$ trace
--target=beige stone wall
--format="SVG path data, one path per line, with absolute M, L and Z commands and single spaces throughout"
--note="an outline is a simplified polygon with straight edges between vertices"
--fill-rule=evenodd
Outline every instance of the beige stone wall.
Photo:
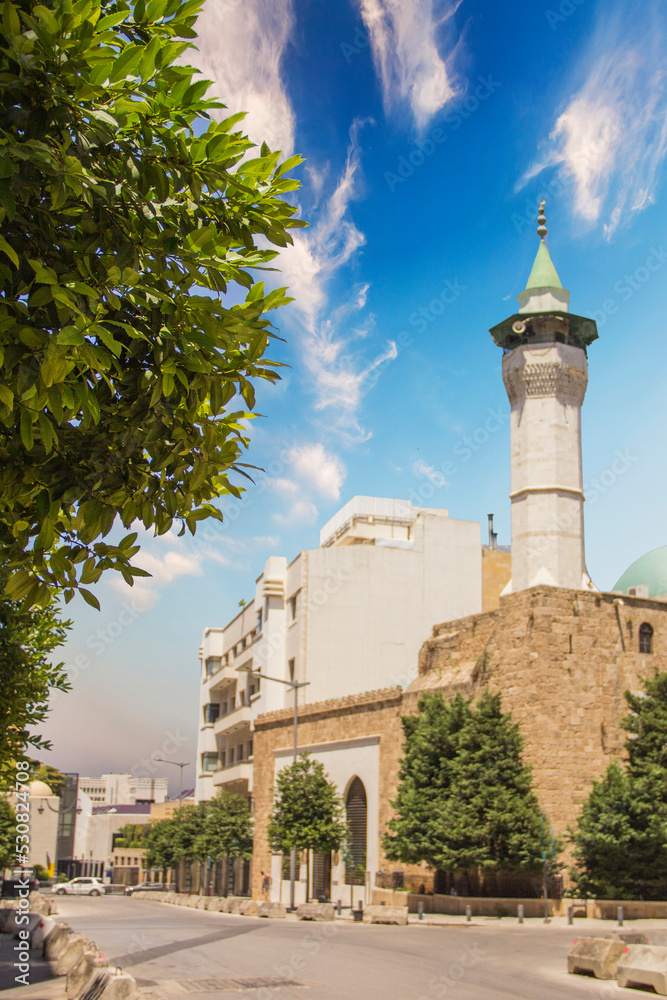
M 389 802 L 394 795 L 398 762 L 402 740 L 402 729 L 399 716 L 402 694 L 400 687 L 396 687 L 305 706 L 299 710 L 298 730 L 299 744 L 305 746 L 365 736 L 379 735 L 380 771 L 380 828 L 384 828 L 390 814 Z M 254 803 L 255 835 L 253 855 L 253 874 L 252 895 L 258 899 L 261 893 L 260 871 L 271 871 L 271 854 L 266 839 L 266 831 L 273 805 L 273 790 L 275 767 L 275 751 L 291 747 L 293 735 L 293 716 L 290 710 L 262 714 L 256 719 L 253 748 L 254 760 Z
M 627 711 L 624 690 L 639 690 L 638 677 L 649 675 L 656 666 L 667 670 L 667 602 L 541 586 L 502 598 L 499 610 L 437 626 L 420 653 L 420 675 L 405 693 L 403 711 L 414 711 L 421 691 L 441 689 L 446 696 L 460 691 L 467 696 L 477 696 L 484 687 L 502 693 L 504 710 L 509 710 L 520 725 L 525 742 L 525 759 L 532 765 L 537 793 L 556 830 L 562 832 L 574 821 L 593 780 L 601 775 L 612 758 L 622 757 L 625 735 L 619 723 Z M 644 621 L 654 628 L 654 654 L 648 655 L 638 653 L 638 630 Z
M 484 548 L 482 552 L 482 613 L 499 607 L 501 593 L 511 578 L 511 555 L 509 551 Z

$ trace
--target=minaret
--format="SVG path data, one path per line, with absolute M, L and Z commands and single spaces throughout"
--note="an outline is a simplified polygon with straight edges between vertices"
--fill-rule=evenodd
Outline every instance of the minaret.
M 586 347 L 598 337 L 595 321 L 569 313 L 569 292 L 563 288 L 545 242 L 546 233 L 545 202 L 541 200 L 538 221 L 539 248 L 525 289 L 518 297 L 519 311 L 490 330 L 495 343 L 503 348 L 502 375 L 511 406 L 511 490 L 512 578 L 504 592 L 515 592 L 539 584 L 579 589 L 592 587 L 585 567 L 581 435 L 581 408 L 588 381 Z

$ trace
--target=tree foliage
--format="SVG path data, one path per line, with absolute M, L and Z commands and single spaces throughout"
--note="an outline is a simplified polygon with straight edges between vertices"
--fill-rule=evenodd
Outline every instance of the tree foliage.
M 278 854 L 288 854 L 292 850 L 325 853 L 339 849 L 348 838 L 343 804 L 334 784 L 327 776 L 322 763 L 311 758 L 304 752 L 296 761 L 282 770 L 276 779 L 274 807 L 267 831 L 268 840 L 272 851 Z
M 0 877 L 5 868 L 13 867 L 16 862 L 17 852 L 16 854 L 17 842 L 16 819 L 14 810 L 6 798 L 0 797 Z
M 629 735 L 626 741 L 627 767 L 613 761 L 600 781 L 595 781 L 574 828 L 570 831 L 575 862 L 570 874 L 582 893 L 603 898 L 630 898 L 663 899 L 667 893 L 667 707 L 667 674 L 656 670 L 653 676 L 642 681 L 642 694 L 624 693 L 630 711 L 620 723 Z
M 419 715 L 402 717 L 405 740 L 404 755 L 400 763 L 398 793 L 393 805 L 397 815 L 388 823 L 389 832 L 384 835 L 384 848 L 388 858 L 406 863 L 424 863 L 442 871 L 454 872 L 477 868 L 487 871 L 524 872 L 536 871 L 541 864 L 543 819 L 533 790 L 530 768 L 522 762 L 523 743 L 518 726 L 502 711 L 500 695 L 483 694 L 476 706 L 458 695 L 448 703 L 437 693 L 425 695 L 419 702 Z
M 47 784 L 50 788 L 54 795 L 60 797 L 66 779 L 64 773 L 51 765 L 41 762 L 33 775 L 33 780 L 38 780 Z
M 203 828 L 197 848 L 202 857 L 218 862 L 224 857 L 247 860 L 252 856 L 253 842 L 253 829 L 249 801 L 245 796 L 220 789 L 215 798 L 206 803 L 206 811 Z
M 267 267 L 298 222 L 284 196 L 298 185 L 286 176 L 299 157 L 283 162 L 264 145 L 255 157 L 246 156 L 253 144 L 235 127 L 242 115 L 212 120 L 220 105 L 205 98 L 208 85 L 183 61 L 202 0 L 6 0 L 0 30 L 0 547 L 12 562 L 9 597 L 45 605 L 54 586 L 70 600 L 78 586 L 89 603 L 98 604 L 86 587 L 110 567 L 120 571 L 129 584 L 141 571 L 131 565 L 137 534 L 129 532 L 117 545 L 104 541 L 117 517 L 127 529 L 135 520 L 162 535 L 177 521 L 194 533 L 199 519 L 222 516 L 212 501 L 224 493 L 239 494 L 231 473 L 242 472 L 241 455 L 249 440 L 242 419 L 254 405 L 254 379 L 277 380 L 276 365 L 265 357 L 274 333 L 266 314 L 288 301 L 282 288 L 267 293 L 250 272 Z
M 2 681 L 0 685 L 0 788 L 7 779 L 16 761 L 25 757 L 26 751 L 50 749 L 50 742 L 42 738 L 33 728 L 44 721 L 48 712 L 48 698 L 51 690 L 67 691 L 70 687 L 63 664 L 52 662 L 51 654 L 64 643 L 71 622 L 61 620 L 55 605 L 42 609 L 23 607 L 20 603 L 2 596 L 4 575 L 0 569 L 0 663 L 2 667 Z

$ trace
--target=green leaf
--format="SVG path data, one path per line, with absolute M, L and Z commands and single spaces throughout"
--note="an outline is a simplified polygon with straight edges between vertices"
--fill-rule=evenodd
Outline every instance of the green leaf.
M 100 610 L 100 605 L 98 600 L 93 593 L 83 587 L 79 587 L 79 592 L 83 597 L 86 603 L 91 606 L 97 610 Z
M 12 262 L 17 268 L 19 265 L 19 260 L 18 256 L 14 250 L 0 234 L 0 249 Z

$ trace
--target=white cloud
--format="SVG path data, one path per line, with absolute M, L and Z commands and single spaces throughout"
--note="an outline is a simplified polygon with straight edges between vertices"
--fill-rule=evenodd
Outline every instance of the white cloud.
M 197 52 L 186 57 L 213 83 L 208 95 L 220 98 L 229 108 L 229 113 L 247 111 L 242 127 L 254 142 L 266 141 L 273 150 L 281 150 L 285 156 L 291 155 L 294 147 L 295 117 L 281 74 L 281 61 L 293 28 L 292 0 L 243 0 L 239 4 L 227 0 L 207 0 L 197 22 Z
M 267 485 L 276 492 L 288 496 L 292 496 L 299 492 L 299 488 L 298 484 L 291 480 L 286 478 L 280 477 L 273 478 L 267 477 Z
M 460 1 L 448 0 L 357 0 L 364 23 L 369 33 L 374 63 L 382 85 L 385 106 L 390 108 L 398 103 L 407 102 L 416 125 L 421 129 L 427 125 L 430 119 L 457 94 L 452 79 L 452 68 L 438 50 L 437 36 L 440 25 L 456 11 Z
M 361 171 L 358 133 L 364 122 L 355 121 L 351 130 L 351 139 L 344 169 L 330 197 L 324 201 L 319 216 L 309 229 L 294 233 L 294 245 L 281 251 L 279 263 L 282 275 L 295 299 L 292 309 L 301 322 L 303 362 L 312 382 L 317 409 L 329 408 L 337 413 L 335 421 L 328 426 L 352 440 L 363 440 L 368 436 L 358 423 L 358 411 L 364 394 L 376 381 L 380 365 L 396 356 L 396 346 L 390 343 L 371 364 L 350 347 L 353 341 L 365 338 L 375 326 L 372 316 L 351 325 L 351 318 L 365 309 L 369 284 L 359 284 L 334 308 L 330 308 L 328 285 L 365 244 L 365 238 L 352 220 L 349 209 L 355 197 Z
M 546 156 L 527 173 L 522 184 L 549 166 L 559 165 L 573 184 L 575 213 L 590 225 L 602 221 L 607 238 L 652 202 L 660 168 L 667 151 L 667 74 L 664 61 L 665 31 L 654 8 L 645 10 L 637 30 L 636 9 L 628 9 L 627 16 L 601 22 L 585 58 L 585 80 L 577 91 L 569 97 L 551 132 Z
M 134 565 L 151 573 L 151 578 L 136 578 L 133 586 L 129 587 L 120 576 L 114 576 L 109 581 L 110 587 L 125 599 L 131 596 L 133 607 L 140 611 L 147 610 L 155 605 L 159 596 L 159 591 L 177 578 L 184 575 L 202 575 L 201 554 L 174 549 L 174 537 L 171 531 L 160 545 L 161 539 L 155 539 L 151 551 L 142 545 L 142 549 L 133 559 Z M 159 549 L 168 544 L 172 546 L 168 551 L 161 553 Z
M 306 525 L 314 523 L 319 511 L 309 500 L 301 499 L 295 502 L 286 514 L 273 514 L 273 520 L 280 526 L 286 528 L 292 527 L 295 525 Z
M 325 498 L 331 500 L 339 500 L 341 488 L 347 474 L 347 470 L 339 457 L 326 450 L 321 443 L 302 446 L 294 449 L 291 454 L 292 466 L 296 474 L 318 493 Z
M 441 487 L 448 485 L 447 481 L 440 471 L 436 470 L 433 466 L 429 465 L 422 460 L 417 460 L 413 465 L 413 473 L 420 478 L 426 478 L 435 486 Z

